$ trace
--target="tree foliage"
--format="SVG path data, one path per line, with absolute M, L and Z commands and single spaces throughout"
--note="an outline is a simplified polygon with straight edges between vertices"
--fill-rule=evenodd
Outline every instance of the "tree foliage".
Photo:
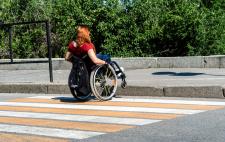
M 90 26 L 92 35 L 92 40 L 98 50 L 105 48 L 104 52 L 108 53 L 114 56 L 128 57 L 133 56 L 176 56 L 199 55 L 225 54 L 225 4 L 223 0 L 211 1 L 213 0 L 106 0 L 17 0 L 2 0 L 0 3 L 0 18 L 6 23 L 27 21 L 50 20 L 51 24 L 51 32 L 53 51 L 53 57 L 62 57 L 67 49 L 68 41 L 74 37 L 76 26 L 79 24 L 86 24 Z M 13 30 L 13 47 L 14 57 L 22 58 L 41 57 L 46 57 L 47 53 L 45 29 L 44 25 L 40 24 L 22 26 L 15 26 Z M 1 54 L 1 52 L 8 50 L 8 36 L 7 29 L 0 29 L 0 58 L 7 58 L 6 54 Z

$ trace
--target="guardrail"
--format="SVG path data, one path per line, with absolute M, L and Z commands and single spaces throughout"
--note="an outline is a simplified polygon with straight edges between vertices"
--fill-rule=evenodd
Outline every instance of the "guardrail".
M 35 63 L 44 63 L 48 62 L 49 64 L 49 72 L 50 82 L 53 82 L 53 77 L 52 60 L 52 50 L 51 43 L 50 26 L 50 22 L 47 20 L 43 21 L 38 21 L 26 22 L 10 23 L 4 24 L 6 23 L 0 22 L 0 28 L 2 28 L 7 29 L 7 30 L 9 34 L 9 56 L 10 62 L 0 62 L 0 64 L 18 64 Z M 14 62 L 13 57 L 12 42 L 13 38 L 12 34 L 12 30 L 14 26 L 19 25 L 35 24 L 39 24 L 37 23 L 43 24 L 43 23 L 45 24 L 46 32 L 46 37 L 48 52 L 48 61 L 39 60 L 31 61 L 20 61 Z

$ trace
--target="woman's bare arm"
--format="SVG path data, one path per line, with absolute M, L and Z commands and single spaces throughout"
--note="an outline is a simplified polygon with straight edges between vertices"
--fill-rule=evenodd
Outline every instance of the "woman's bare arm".
M 68 51 L 67 51 L 65 55 L 65 59 L 66 61 L 70 61 L 71 56 L 72 58 L 72 53 Z
M 91 50 L 88 50 L 88 55 L 92 61 L 93 63 L 101 65 L 102 64 L 106 64 L 106 62 L 98 58 L 97 57 L 93 49 L 89 49 Z
M 67 51 L 65 55 L 65 59 L 66 61 L 70 61 L 70 57 L 71 58 L 73 54 L 71 52 Z M 71 41 L 69 45 L 70 46 L 74 46 L 72 47 L 77 48 L 77 43 L 75 41 Z

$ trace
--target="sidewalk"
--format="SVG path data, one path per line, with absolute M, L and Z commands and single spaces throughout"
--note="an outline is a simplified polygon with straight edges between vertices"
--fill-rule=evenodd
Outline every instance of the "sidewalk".
M 128 87 L 124 89 L 119 88 L 117 92 L 118 95 L 133 95 L 158 96 L 181 97 L 203 97 L 220 98 L 224 98 L 225 74 L 225 69 L 211 68 L 152 68 L 148 69 L 126 70 Z M 49 82 L 49 70 L 0 70 L 0 93 L 44 93 L 49 94 L 54 93 L 61 94 L 66 94 L 70 93 L 67 84 L 67 80 L 70 70 L 55 70 L 53 73 L 54 82 L 52 83 Z

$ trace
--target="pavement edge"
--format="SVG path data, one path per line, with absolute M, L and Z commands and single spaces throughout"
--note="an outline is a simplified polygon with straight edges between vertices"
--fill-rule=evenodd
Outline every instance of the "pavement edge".
M 225 86 L 167 86 L 161 87 L 155 86 L 127 86 L 126 90 L 121 88 L 122 87 L 118 87 L 117 94 L 119 96 L 143 96 L 172 97 L 186 97 L 207 98 L 224 98 L 225 96 Z M 0 84 L 0 93 L 27 93 L 48 94 L 70 94 L 70 90 L 66 84 L 50 84 L 52 83 L 46 84 L 23 84 L 19 83 L 21 84 Z

